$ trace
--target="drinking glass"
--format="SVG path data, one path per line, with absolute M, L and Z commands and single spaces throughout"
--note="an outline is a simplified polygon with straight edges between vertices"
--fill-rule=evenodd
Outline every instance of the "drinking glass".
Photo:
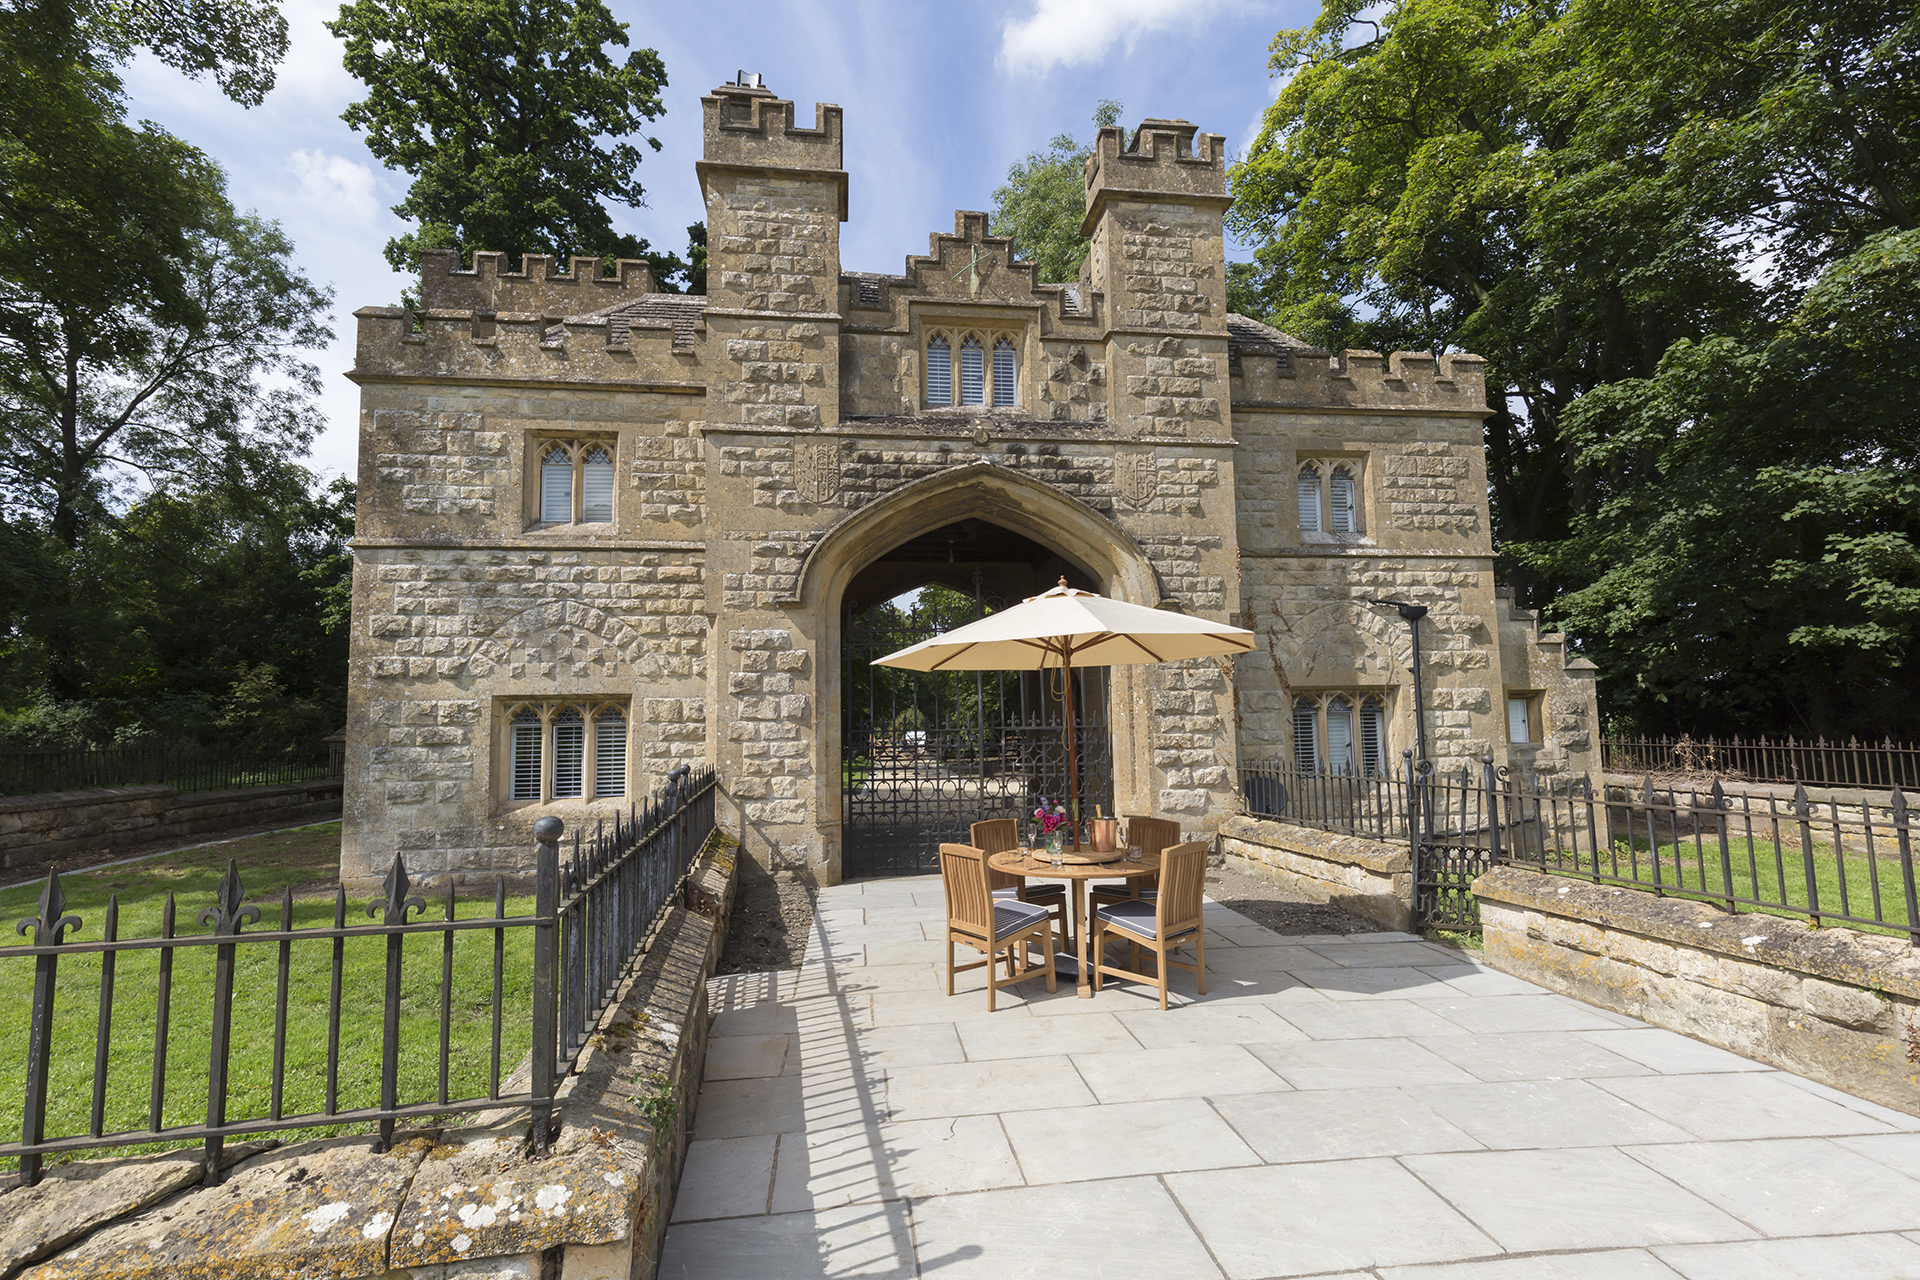
M 1129 844 L 1127 852 L 1127 861 L 1137 863 L 1142 860 L 1142 852 L 1141 847 L 1137 844 Z

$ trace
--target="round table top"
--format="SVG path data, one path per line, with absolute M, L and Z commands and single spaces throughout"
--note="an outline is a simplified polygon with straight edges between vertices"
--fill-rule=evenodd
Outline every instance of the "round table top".
M 1056 868 L 1041 851 L 1040 856 L 1030 856 L 1029 850 L 1018 849 L 989 854 L 987 861 L 990 868 L 1004 873 L 1043 878 L 1080 880 L 1099 878 L 1117 878 L 1126 879 L 1159 872 L 1160 860 L 1158 854 L 1143 854 L 1143 861 L 1136 863 L 1122 859 L 1110 862 L 1091 864 L 1064 863 Z

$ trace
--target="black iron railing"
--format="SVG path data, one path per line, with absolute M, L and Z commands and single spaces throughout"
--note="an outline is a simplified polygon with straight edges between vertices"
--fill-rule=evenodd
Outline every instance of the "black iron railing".
M 1243 766 L 1239 772 L 1243 808 L 1249 815 L 1274 818 L 1298 825 L 1381 840 L 1407 839 L 1406 812 L 1407 779 L 1374 773 L 1300 771 L 1283 760 Z
M 650 800 L 603 824 L 561 856 L 559 818 L 537 821 L 533 913 L 509 914 L 508 883 L 497 878 L 490 902 L 460 902 L 449 878 L 435 919 L 400 855 L 365 912 L 372 923 L 351 923 L 344 887 L 333 896 L 330 924 L 298 928 L 291 888 L 281 893 L 276 926 L 260 930 L 261 906 L 247 903 L 240 869 L 231 862 L 212 905 L 194 916 L 207 932 L 184 932 L 173 894 L 168 894 L 154 936 L 120 937 L 118 897 L 108 899 L 97 939 L 71 938 L 86 922 L 69 912 L 58 874 L 49 874 L 35 916 L 18 921 L 29 945 L 0 948 L 0 964 L 33 962 L 20 1139 L 0 1144 L 0 1159 L 18 1158 L 24 1183 L 36 1182 L 46 1157 L 79 1150 L 187 1142 L 203 1144 L 207 1180 L 217 1182 L 225 1141 L 243 1135 L 374 1123 L 377 1149 L 387 1148 L 397 1122 L 507 1107 L 527 1107 L 536 1149 L 549 1141 L 554 1094 L 661 919 L 715 823 L 716 774 L 680 767 Z M 270 1057 L 265 1098 L 237 1116 L 230 1075 L 237 1033 Z M 502 1053 L 510 1005 L 529 1033 L 529 1070 L 525 1088 L 505 1089 Z M 49 1133 L 47 1103 L 53 1090 L 91 1092 L 87 1123 Z M 482 1020 L 487 1059 L 482 1091 L 454 1087 L 453 1067 L 468 1071 L 474 1022 Z M 204 1074 L 178 1070 L 181 1057 L 199 1058 L 171 1032 L 176 1017 L 195 1035 L 204 1024 L 209 1044 Z M 437 1053 L 436 1081 L 402 1096 L 401 1067 Z M 289 1044 L 289 1009 L 325 1008 L 325 1028 Z M 456 942 L 475 936 L 491 953 L 456 977 Z M 118 974 L 123 956 L 158 953 L 137 975 Z M 182 1101 L 195 1111 L 205 1097 L 205 1122 L 180 1121 Z M 91 1029 L 55 1018 L 72 1003 Z M 131 1054 L 116 1033 L 130 1021 L 137 1027 Z M 381 1013 L 377 1047 L 368 1031 L 376 1001 Z M 73 983 L 62 1001 L 63 964 Z M 368 951 L 371 939 L 382 940 L 383 956 Z M 120 976 L 137 978 L 115 996 Z M 129 1094 L 144 1088 L 144 1108 Z
M 297 783 L 341 776 L 342 760 L 338 743 L 316 743 L 298 750 L 279 752 L 214 751 L 196 747 L 167 746 L 0 752 L 0 795 L 23 795 L 145 785 L 170 786 L 184 793 Z
M 1718 739 L 1683 736 L 1677 739 L 1603 739 L 1603 767 L 1612 773 L 1711 776 L 1730 781 L 1800 783 L 1807 785 L 1880 789 L 1920 787 L 1920 744 L 1816 739 Z
M 1727 790 L 1717 779 L 1704 789 L 1659 784 L 1651 774 L 1634 786 L 1594 784 L 1590 777 L 1557 780 L 1516 776 L 1484 755 L 1478 764 L 1438 770 L 1403 753 L 1401 779 L 1303 773 L 1279 765 L 1241 770 L 1242 805 L 1247 814 L 1384 841 L 1407 841 L 1412 847 L 1415 921 L 1426 926 L 1477 928 L 1477 910 L 1469 888 L 1475 875 L 1499 863 L 1717 903 L 1730 912 L 1756 911 L 1903 935 L 1920 946 L 1912 815 L 1905 792 L 1898 785 L 1882 798 L 1812 800 L 1802 785 L 1791 796 Z

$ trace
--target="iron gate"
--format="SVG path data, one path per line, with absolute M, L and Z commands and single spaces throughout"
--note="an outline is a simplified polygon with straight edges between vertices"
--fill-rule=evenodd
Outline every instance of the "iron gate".
M 873 666 L 872 660 L 975 620 L 998 607 L 999 601 L 978 592 L 972 597 L 938 587 L 925 589 L 911 612 L 883 602 L 849 623 L 842 644 L 842 868 L 846 878 L 936 872 L 940 842 L 965 842 L 971 822 L 1004 816 L 1028 820 L 1040 797 L 1063 798 L 1068 787 L 1059 672 L 913 672 Z M 1108 682 L 1105 667 L 1074 671 L 1081 814 L 1091 817 L 1095 804 L 1112 813 L 1112 757 L 1107 718 Z
M 1474 879 L 1494 866 L 1494 856 L 1489 849 L 1463 844 L 1452 844 L 1423 840 L 1415 845 L 1415 881 L 1414 922 L 1416 928 L 1434 928 L 1478 933 L 1480 929 L 1478 903 L 1470 888 Z

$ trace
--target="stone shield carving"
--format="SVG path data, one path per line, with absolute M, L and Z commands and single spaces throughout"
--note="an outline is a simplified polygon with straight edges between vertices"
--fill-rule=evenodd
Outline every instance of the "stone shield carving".
M 1158 485 L 1158 466 L 1151 452 L 1123 452 L 1115 456 L 1115 487 L 1121 498 L 1131 506 L 1141 507 L 1155 495 Z
M 794 447 L 795 489 L 805 501 L 816 504 L 828 503 L 837 495 L 841 486 L 841 453 L 839 440 L 797 440 Z

